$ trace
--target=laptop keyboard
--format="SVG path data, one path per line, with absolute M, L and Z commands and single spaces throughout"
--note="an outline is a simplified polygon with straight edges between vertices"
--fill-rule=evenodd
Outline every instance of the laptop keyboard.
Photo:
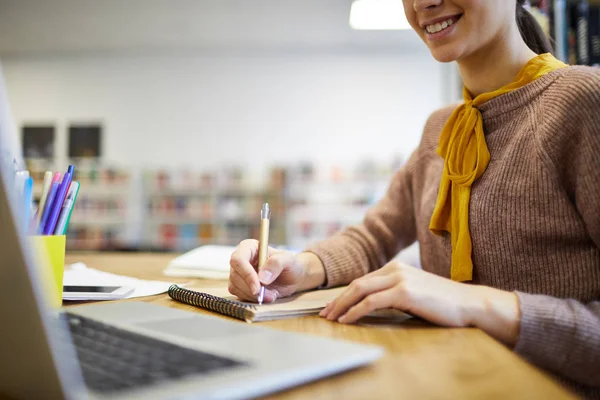
M 67 313 L 68 324 L 86 385 L 91 389 L 101 392 L 111 392 L 151 385 L 192 375 L 205 374 L 241 366 L 245 363 L 199 351 L 190 349 L 101 323 L 87 318 Z

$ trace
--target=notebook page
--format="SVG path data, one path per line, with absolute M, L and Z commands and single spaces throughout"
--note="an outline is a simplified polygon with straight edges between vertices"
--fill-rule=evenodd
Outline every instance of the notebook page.
M 273 303 L 260 305 L 256 303 L 246 302 L 242 303 L 254 306 L 251 318 L 246 322 L 258 322 L 311 315 L 315 315 L 331 301 L 341 294 L 348 287 L 339 287 L 330 289 L 316 290 L 299 293 L 286 298 L 279 299 Z M 368 317 L 390 322 L 403 322 L 413 317 L 410 315 L 397 310 L 389 309 L 380 309 L 369 313 Z M 240 301 L 237 297 L 229 293 L 227 287 L 212 288 L 191 289 L 223 298 L 229 300 Z
M 338 288 L 308 291 L 296 294 L 289 297 L 279 299 L 272 303 L 260 305 L 256 303 L 245 302 L 243 303 L 255 306 L 254 316 L 253 321 L 257 321 L 269 319 L 275 319 L 289 317 L 293 316 L 315 314 L 327 305 L 328 302 L 334 299 L 343 292 L 346 287 L 338 287 Z M 199 291 L 230 300 L 240 301 L 237 297 L 229 293 L 226 287 L 208 288 L 197 289 Z

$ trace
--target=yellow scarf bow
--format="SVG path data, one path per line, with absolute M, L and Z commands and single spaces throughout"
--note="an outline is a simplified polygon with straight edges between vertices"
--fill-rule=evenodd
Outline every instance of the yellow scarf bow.
M 513 82 L 495 91 L 482 94 L 473 99 L 467 89 L 463 88 L 464 103 L 453 112 L 441 132 L 437 154 L 444 158 L 444 166 L 437 200 L 430 224 L 430 228 L 436 235 L 446 231 L 451 234 L 452 254 L 451 279 L 457 281 L 472 281 L 472 261 L 471 256 L 472 246 L 468 223 L 471 186 L 486 170 L 490 157 L 484 136 L 482 116 L 477 107 L 491 99 L 522 87 L 550 72 L 568 66 L 547 53 L 531 59 L 522 69 Z

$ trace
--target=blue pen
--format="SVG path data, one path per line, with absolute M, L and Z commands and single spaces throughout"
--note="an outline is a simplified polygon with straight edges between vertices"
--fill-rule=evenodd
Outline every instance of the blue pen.
M 29 176 L 29 171 L 25 170 L 21 170 L 16 172 L 15 177 L 15 184 L 17 195 L 20 203 L 22 201 L 24 192 L 25 184 L 26 181 Z
M 68 190 L 71 183 L 71 174 L 67 172 L 64 175 L 63 180 L 59 187 L 51 208 L 49 217 L 44 228 L 43 235 L 52 235 L 56 227 L 59 216 L 61 210 Z
M 45 226 L 51 211 L 54 200 L 60 184 L 59 182 L 53 182 L 49 191 L 46 202 L 46 205 L 43 211 L 42 218 L 38 227 L 38 234 L 43 234 Z
M 33 187 L 33 179 L 29 176 L 25 181 L 24 185 L 23 194 L 23 204 L 24 208 L 23 213 L 23 222 L 26 230 L 29 231 L 30 217 L 31 207 Z
M 74 176 L 74 167 L 73 165 L 69 165 L 68 168 L 67 172 L 71 175 L 72 180 Z

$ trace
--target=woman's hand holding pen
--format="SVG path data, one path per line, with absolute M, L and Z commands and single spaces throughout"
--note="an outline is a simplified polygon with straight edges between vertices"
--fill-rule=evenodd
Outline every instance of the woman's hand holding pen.
M 325 280 L 325 272 L 320 260 L 313 253 L 303 253 L 297 254 L 289 251 L 279 250 L 269 247 L 268 250 L 267 261 L 259 273 L 255 270 L 258 264 L 259 244 L 257 240 L 249 239 L 241 242 L 231 256 L 230 263 L 229 292 L 242 300 L 251 301 L 256 301 L 258 296 L 261 284 L 265 286 L 264 302 L 268 303 L 274 301 L 278 298 L 289 296 L 297 292 L 315 288 L 321 286 Z
M 439 325 L 456 327 L 477 326 L 495 338 L 512 346 L 517 340 L 520 319 L 518 301 L 515 294 L 488 287 L 459 283 L 396 261 L 392 261 L 378 270 L 353 281 L 346 290 L 321 311 L 320 315 L 330 320 L 345 323 L 352 323 L 378 309 L 393 308 L 422 318 Z
M 345 323 L 352 323 L 376 309 L 392 308 L 407 312 L 439 325 L 459 327 L 474 326 L 478 327 L 497 339 L 512 346 L 518 338 L 520 315 L 518 300 L 516 294 L 488 287 L 459 283 L 393 260 L 383 267 L 352 282 L 344 292 L 324 308 L 320 315 L 330 320 Z M 294 293 L 319 287 L 325 283 L 325 270 L 319 258 L 312 253 L 295 253 L 269 248 L 267 261 L 259 273 L 255 270 L 258 263 L 258 240 L 247 239 L 241 242 L 231 256 L 230 265 L 229 291 L 244 301 L 256 301 L 262 283 L 265 287 L 265 302 L 272 302 L 279 298 L 289 296 Z

